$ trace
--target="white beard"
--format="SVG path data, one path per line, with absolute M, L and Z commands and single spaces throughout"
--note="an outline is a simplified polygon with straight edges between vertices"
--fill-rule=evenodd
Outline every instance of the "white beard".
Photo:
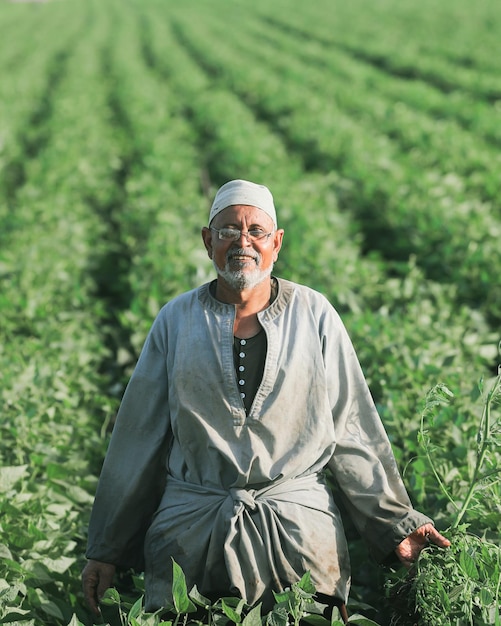
M 254 288 L 269 276 L 271 275 L 273 268 L 273 264 L 271 264 L 269 268 L 262 270 L 257 267 L 253 270 L 244 270 L 240 269 L 234 270 L 230 269 L 230 260 L 227 255 L 226 264 L 224 269 L 219 268 L 213 259 L 213 264 L 218 276 L 224 279 L 229 286 L 236 291 L 241 291 Z M 258 264 L 261 258 L 256 258 L 256 264 Z

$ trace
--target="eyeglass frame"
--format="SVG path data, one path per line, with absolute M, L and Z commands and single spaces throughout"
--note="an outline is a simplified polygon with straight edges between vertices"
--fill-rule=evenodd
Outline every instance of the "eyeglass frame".
M 251 242 L 255 242 L 259 241 L 268 240 L 270 236 L 274 234 L 275 230 L 273 230 L 267 233 L 261 233 L 259 236 L 251 235 L 251 232 L 257 229 L 251 229 L 251 231 L 245 232 L 239 229 L 233 228 L 223 228 L 219 229 L 209 226 L 210 230 L 214 231 L 218 233 L 218 239 L 224 241 L 238 241 L 242 235 L 246 237 L 247 241 Z M 226 238 L 221 236 L 221 231 L 225 231 L 235 233 L 236 236 L 233 238 Z

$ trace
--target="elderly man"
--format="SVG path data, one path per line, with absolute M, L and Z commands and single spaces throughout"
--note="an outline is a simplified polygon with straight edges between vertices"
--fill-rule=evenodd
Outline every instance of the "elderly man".
M 353 520 L 377 559 L 383 560 L 392 552 L 409 565 L 429 541 L 445 547 L 450 543 L 435 530 L 431 520 L 412 508 L 350 340 L 337 313 L 323 296 L 307 287 L 271 275 L 285 232 L 278 228 L 273 198 L 267 187 L 236 179 L 223 185 L 216 194 L 202 238 L 218 278 L 172 300 L 162 308 L 151 329 L 123 399 L 100 478 L 89 529 L 88 562 L 83 575 L 85 594 L 92 609 L 98 614 L 98 599 L 112 583 L 116 566 L 139 568 L 145 566 L 146 610 L 155 610 L 171 602 L 172 557 L 183 568 L 189 587 L 195 583 L 203 594 L 214 596 L 234 593 L 252 604 L 272 605 L 272 593 L 290 585 L 308 570 L 320 595 L 344 603 L 349 593 L 350 571 L 347 545 L 338 508 L 323 474 L 330 468 L 346 499 Z

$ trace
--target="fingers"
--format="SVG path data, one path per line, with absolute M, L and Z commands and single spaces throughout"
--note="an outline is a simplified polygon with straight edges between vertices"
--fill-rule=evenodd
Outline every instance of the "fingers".
M 397 556 L 404 566 L 409 569 L 417 559 L 424 548 L 431 543 L 440 547 L 446 548 L 451 545 L 450 541 L 441 535 L 432 524 L 425 524 L 417 529 L 402 541 L 397 547 L 395 551 Z
M 97 597 L 99 602 L 100 602 L 107 589 L 113 586 L 113 579 L 114 569 L 112 575 L 101 575 L 97 589 Z
M 96 615 L 100 615 L 100 610 L 98 605 L 97 588 L 99 580 L 97 572 L 92 569 L 89 562 L 84 569 L 82 574 L 83 590 L 86 601 L 92 612 Z
M 94 614 L 100 616 L 99 602 L 106 590 L 112 586 L 115 569 L 114 565 L 93 560 L 89 560 L 82 573 L 82 579 L 84 595 L 89 607 Z
M 432 543 L 440 547 L 450 547 L 451 542 L 437 531 L 432 525 L 427 525 L 431 527 L 426 532 L 426 537 L 430 543 Z

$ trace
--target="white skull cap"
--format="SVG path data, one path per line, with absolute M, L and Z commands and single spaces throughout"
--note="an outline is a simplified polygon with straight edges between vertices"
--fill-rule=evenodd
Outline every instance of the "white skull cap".
M 272 194 L 266 186 L 254 183 L 246 180 L 237 179 L 228 182 L 221 186 L 217 192 L 210 210 L 209 221 L 209 225 L 217 214 L 229 206 L 236 205 L 245 205 L 254 206 L 262 210 L 272 218 L 275 228 L 277 228 L 277 221 L 275 208 Z

